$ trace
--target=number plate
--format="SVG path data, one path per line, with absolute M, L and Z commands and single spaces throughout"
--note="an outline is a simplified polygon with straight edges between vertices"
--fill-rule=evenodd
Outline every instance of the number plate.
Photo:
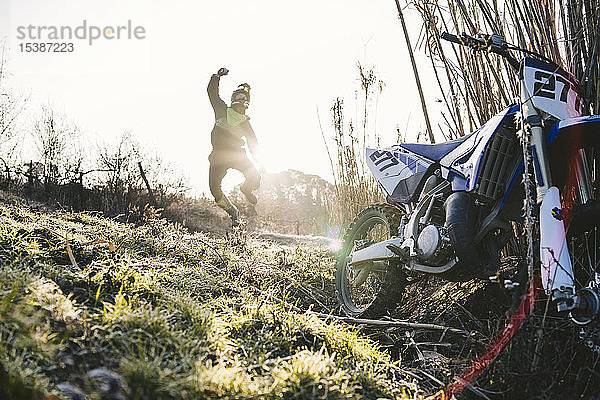
M 366 148 L 366 155 L 367 165 L 377 180 L 382 186 L 388 194 L 392 194 L 395 188 L 401 180 L 406 179 L 417 173 L 425 172 L 432 162 L 421 157 L 416 154 L 407 151 L 397 145 L 384 149 L 376 149 Z
M 561 120 L 583 115 L 584 105 L 582 97 L 579 90 L 579 83 L 574 76 L 568 73 L 561 68 L 532 58 L 525 58 L 524 74 L 525 84 L 527 90 L 532 97 L 532 100 L 535 107 Z

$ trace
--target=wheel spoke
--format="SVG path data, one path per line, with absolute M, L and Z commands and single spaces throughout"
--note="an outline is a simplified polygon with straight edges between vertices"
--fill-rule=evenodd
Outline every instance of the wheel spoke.
M 349 315 L 354 316 L 368 315 L 372 317 L 384 313 L 388 306 L 393 307 L 400 298 L 405 284 L 404 276 L 401 271 L 397 269 L 397 261 L 392 260 L 376 261 L 354 266 L 347 264 L 352 260 L 353 252 L 361 250 L 376 243 L 380 243 L 396 235 L 402 211 L 390 205 L 374 205 L 362 211 L 355 219 L 349 227 L 344 240 L 343 253 L 339 255 L 336 271 L 336 291 L 343 310 Z
M 570 249 L 572 260 L 574 275 L 574 281 L 576 285 L 576 289 L 580 289 L 587 286 L 597 284 L 598 266 L 598 247 L 600 244 L 598 241 L 597 226 L 592 230 L 586 231 L 570 238 Z
M 376 297 L 381 289 L 383 280 L 389 264 L 385 262 L 377 262 L 370 265 L 366 265 L 354 268 L 349 266 L 346 268 L 347 274 L 347 279 L 346 279 L 349 298 L 354 304 L 359 309 L 367 308 Z M 390 238 L 390 228 L 380 220 L 375 220 L 365 224 L 360 231 L 355 234 L 356 239 L 352 245 L 353 249 L 357 240 L 367 240 L 369 244 L 379 242 Z M 361 247 L 365 247 L 361 242 Z

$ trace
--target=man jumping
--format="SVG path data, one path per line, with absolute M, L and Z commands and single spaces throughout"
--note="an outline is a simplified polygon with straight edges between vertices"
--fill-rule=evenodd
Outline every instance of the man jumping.
M 215 124 L 211 134 L 211 141 L 213 149 L 209 157 L 210 166 L 209 171 L 209 182 L 210 190 L 219 207 L 223 208 L 230 216 L 234 227 L 239 225 L 239 213 L 237 209 L 225 195 L 221 188 L 221 183 L 226 174 L 228 169 L 233 168 L 243 173 L 245 181 L 240 188 L 248 201 L 253 206 L 257 204 L 257 197 L 251 192 L 259 188 L 260 182 L 260 174 L 249 159 L 243 146 L 245 137 L 247 146 L 255 159 L 257 158 L 258 144 L 255 134 L 249 122 L 249 117 L 244 114 L 248 107 L 250 98 L 250 86 L 246 83 L 240 84 L 231 97 L 231 106 L 227 107 L 226 103 L 219 97 L 219 82 L 221 76 L 227 75 L 229 71 L 225 68 L 221 68 L 217 73 L 212 75 L 207 89 L 209 98 L 215 114 Z

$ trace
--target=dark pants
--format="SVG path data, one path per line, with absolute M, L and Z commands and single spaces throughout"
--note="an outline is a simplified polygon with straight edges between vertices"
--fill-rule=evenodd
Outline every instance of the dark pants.
M 209 184 L 210 190 L 216 201 L 222 208 L 229 212 L 226 207 L 228 207 L 227 203 L 231 204 L 222 191 L 221 187 L 221 183 L 226 174 L 228 169 L 235 169 L 243 173 L 245 180 L 243 186 L 251 191 L 258 189 L 260 182 L 260 174 L 249 159 L 244 149 L 234 150 L 213 150 L 209 157 L 210 164 L 209 171 Z

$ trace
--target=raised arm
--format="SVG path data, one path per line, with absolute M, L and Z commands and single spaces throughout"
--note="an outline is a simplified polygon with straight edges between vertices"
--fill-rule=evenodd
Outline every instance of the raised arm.
M 207 88 L 208 95 L 212 106 L 216 114 L 219 111 L 224 111 L 227 107 L 226 103 L 220 98 L 219 93 L 219 82 L 221 76 L 227 75 L 228 71 L 226 68 L 221 68 L 217 73 L 212 75 Z

